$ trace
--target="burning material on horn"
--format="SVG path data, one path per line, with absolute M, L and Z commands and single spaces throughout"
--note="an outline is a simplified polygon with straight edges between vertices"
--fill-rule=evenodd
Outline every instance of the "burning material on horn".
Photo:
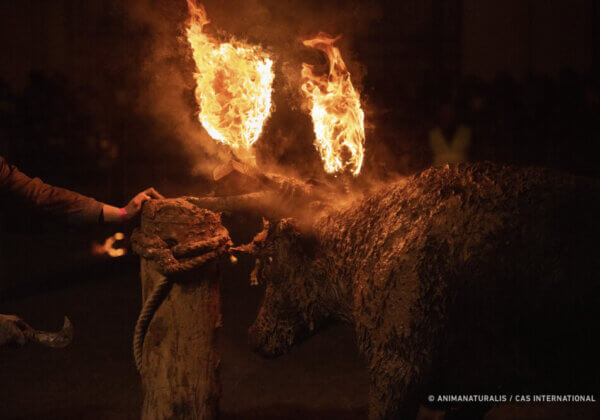
M 349 72 L 343 60 L 339 49 L 333 45 L 340 37 L 332 37 L 320 32 L 315 38 L 303 41 L 303 45 L 323 51 L 327 56 L 329 63 L 328 73 L 321 75 L 315 75 L 313 65 L 303 63 L 301 74 L 303 81 L 301 89 L 307 100 L 307 105 L 313 121 L 315 136 L 315 145 L 323 161 L 325 172 L 330 173 L 349 171 L 355 176 L 359 174 L 363 163 L 365 138 L 364 123 L 364 113 L 361 106 L 359 94 L 353 86 Z
M 186 32 L 188 41 L 192 49 L 196 70 L 195 76 L 196 82 L 195 96 L 199 107 L 198 119 L 212 138 L 221 143 L 228 145 L 239 159 L 252 160 L 253 156 L 250 147 L 260 138 L 264 123 L 270 114 L 272 105 L 273 61 L 267 53 L 259 46 L 249 44 L 231 37 L 229 42 L 221 42 L 205 32 L 204 27 L 210 22 L 204 7 L 192 0 L 188 0 L 190 18 Z

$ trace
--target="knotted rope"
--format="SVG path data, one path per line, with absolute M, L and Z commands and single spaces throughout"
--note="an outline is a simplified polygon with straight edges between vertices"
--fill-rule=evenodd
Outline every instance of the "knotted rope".
M 145 259 L 156 262 L 156 269 L 164 277 L 154 287 L 149 296 L 145 301 L 136 323 L 133 344 L 133 351 L 137 370 L 141 372 L 142 362 L 142 352 L 145 336 L 149 325 L 156 311 L 172 286 L 174 275 L 197 269 L 209 262 L 228 254 L 232 243 L 226 230 L 207 240 L 192 241 L 175 245 L 171 247 L 157 235 L 148 235 L 137 229 L 132 233 L 131 242 L 133 251 Z

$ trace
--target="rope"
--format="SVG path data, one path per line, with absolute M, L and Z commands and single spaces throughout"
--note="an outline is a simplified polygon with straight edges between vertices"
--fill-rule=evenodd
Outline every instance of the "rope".
M 157 271 L 165 277 L 154 286 L 151 293 L 144 303 L 136 323 L 133 344 L 133 350 L 136 368 L 140 373 L 142 366 L 143 343 L 150 323 L 156 311 L 170 290 L 173 283 L 173 275 L 193 270 L 228 253 L 232 243 L 227 232 L 221 233 L 207 240 L 195 241 L 183 244 L 178 244 L 171 248 L 162 239 L 155 235 L 145 235 L 139 228 L 132 233 L 131 244 L 134 252 L 146 259 L 156 262 Z
M 168 293 L 172 285 L 172 283 L 168 277 L 164 277 L 161 281 L 157 283 L 148 299 L 144 303 L 136 323 L 133 344 L 133 351 L 136 367 L 138 372 L 141 372 L 142 362 L 142 353 L 145 336 L 149 325 L 156 311 L 164 298 Z

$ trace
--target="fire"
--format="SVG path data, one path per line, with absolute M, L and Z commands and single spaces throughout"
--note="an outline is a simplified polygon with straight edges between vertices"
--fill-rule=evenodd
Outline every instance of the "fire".
M 365 138 L 364 127 L 364 113 L 361 107 L 359 94 L 353 87 L 350 75 L 342 58 L 339 49 L 333 45 L 340 37 L 333 38 L 321 32 L 316 38 L 303 41 L 303 45 L 323 51 L 327 55 L 329 62 L 329 73 L 319 76 L 314 74 L 312 65 L 303 63 L 301 74 L 303 81 L 301 89 L 307 99 L 313 122 L 316 137 L 315 145 L 324 163 L 324 168 L 327 173 L 334 173 L 348 170 L 355 176 L 359 174 L 363 163 Z
M 111 257 L 120 257 L 126 254 L 126 249 L 120 248 L 115 248 L 114 246 L 117 241 L 122 241 L 124 238 L 124 233 L 118 232 L 113 235 L 107 238 L 103 244 L 99 244 L 95 242 L 92 245 L 92 253 L 96 255 L 100 255 L 107 254 Z
M 198 118 L 211 137 L 220 142 L 229 145 L 238 156 L 251 156 L 250 148 L 259 138 L 265 121 L 270 114 L 272 102 L 271 98 L 274 75 L 272 68 L 273 60 L 259 46 L 251 45 L 237 40 L 232 37 L 229 42 L 220 42 L 202 31 L 209 22 L 204 6 L 196 4 L 194 0 L 187 0 L 191 17 L 187 29 L 187 38 L 192 50 L 196 68 L 195 78 L 196 82 L 195 96 L 200 109 Z

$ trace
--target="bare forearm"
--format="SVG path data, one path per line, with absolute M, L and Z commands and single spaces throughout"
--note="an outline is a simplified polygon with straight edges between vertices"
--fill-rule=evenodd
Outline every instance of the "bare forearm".
M 125 221 L 125 213 L 123 209 L 111 205 L 105 204 L 103 206 L 103 221 L 107 223 L 117 223 Z

